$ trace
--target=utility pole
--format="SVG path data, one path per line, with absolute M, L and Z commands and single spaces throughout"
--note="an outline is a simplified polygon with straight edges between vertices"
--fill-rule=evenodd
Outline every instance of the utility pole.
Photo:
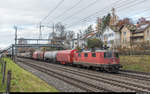
M 17 41 L 17 35 L 18 27 L 16 26 L 14 26 L 15 32 L 15 51 L 12 52 L 15 53 L 15 54 L 12 54 L 15 55 L 15 56 L 13 56 L 14 58 L 15 63 L 16 61 L 16 52 L 17 48 L 16 49 Z M 13 45 L 12 50 L 14 50 L 13 46 L 14 47 Z
M 18 30 L 17 26 L 14 26 L 15 32 L 15 46 L 17 43 L 17 32 Z
M 41 30 L 42 26 L 40 21 L 39 32 L 39 39 L 42 39 L 42 32 Z
M 53 31 L 53 37 L 54 39 L 54 35 L 55 29 L 54 31 L 55 27 L 54 22 L 52 27 Z
M 77 33 L 77 44 L 78 48 L 79 46 L 80 42 L 79 44 L 80 40 L 80 35 L 81 34 Z

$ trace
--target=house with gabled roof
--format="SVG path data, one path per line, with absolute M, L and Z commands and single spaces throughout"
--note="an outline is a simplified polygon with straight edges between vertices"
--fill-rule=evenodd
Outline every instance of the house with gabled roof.
M 130 48 L 132 44 L 131 41 L 132 31 L 133 33 L 136 29 L 136 26 L 135 26 L 131 24 L 129 25 L 130 24 L 125 24 L 125 26 L 124 24 L 120 30 L 121 41 L 120 39 L 121 43 L 121 47 L 124 48 Z
M 138 27 L 134 25 L 123 25 L 123 27 L 120 32 L 121 32 L 121 47 L 124 48 L 124 47 L 127 48 L 136 47 L 142 45 L 139 43 L 141 43 L 145 42 L 150 41 L 150 23 L 145 23 L 147 24 L 142 24 L 138 25 Z
M 141 46 L 141 42 L 142 43 L 149 41 L 150 37 L 149 33 L 150 31 L 150 23 L 146 23 L 148 24 L 142 24 L 138 27 L 137 28 L 137 29 L 133 32 L 132 33 L 131 39 L 133 47 Z
M 118 48 L 116 47 L 120 46 L 120 36 L 119 27 L 111 26 L 112 27 L 107 26 L 104 30 L 104 34 L 103 32 L 101 39 L 105 44 L 107 44 L 108 47 L 113 48 Z

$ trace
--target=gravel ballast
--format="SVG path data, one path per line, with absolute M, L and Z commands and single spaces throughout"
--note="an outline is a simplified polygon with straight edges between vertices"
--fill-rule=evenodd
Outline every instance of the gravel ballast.
M 82 90 L 79 88 L 75 87 L 60 80 L 46 74 L 39 71 L 35 69 L 20 62 L 17 62 L 18 65 L 24 69 L 30 72 L 38 77 L 43 80 L 50 85 L 54 86 L 55 88 L 61 92 L 87 92 L 83 90 Z

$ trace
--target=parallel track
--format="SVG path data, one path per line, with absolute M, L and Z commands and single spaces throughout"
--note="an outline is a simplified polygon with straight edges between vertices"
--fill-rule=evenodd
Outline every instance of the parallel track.
M 132 91 L 136 91 L 143 92 L 143 91 L 148 92 L 150 91 L 150 87 L 148 86 L 143 85 L 141 84 L 129 82 L 124 80 L 120 80 L 116 78 L 113 78 L 107 77 L 103 75 L 92 74 L 85 71 L 80 71 L 66 67 L 61 66 L 57 66 L 53 64 L 50 64 L 42 63 L 39 65 L 43 65 L 45 67 L 50 67 L 54 69 L 57 69 L 58 70 L 67 72 L 73 74 L 84 77 L 94 80 L 102 82 L 107 84 L 111 84 L 111 85 L 127 89 Z M 33 68 L 34 66 L 38 66 L 39 69 L 40 66 L 33 64 L 32 63 L 31 65 L 31 61 L 29 61 L 30 63 L 27 64 L 31 66 L 32 64 Z M 106 90 L 103 88 L 101 88 L 102 90 L 107 91 L 112 91 L 110 90 Z M 48 70 L 50 71 L 49 69 L 45 69 L 48 71 Z M 63 74 L 60 75 L 66 77 L 64 76 L 66 75 L 61 75 Z M 95 86 L 96 88 L 98 87 L 96 86 Z M 89 91 L 91 90 L 86 90 Z M 59 74 L 57 74 L 59 75 L 61 74 Z M 71 77 L 70 79 L 72 79 Z M 99 88 L 100 90 L 100 87 Z
M 28 63 L 24 61 L 20 61 L 27 65 L 40 71 L 47 74 L 52 76 L 65 82 L 75 86 L 86 91 L 91 92 L 98 92 L 96 91 L 105 92 L 112 92 L 112 91 L 101 87 L 90 83 L 88 82 L 82 81 L 82 80 L 71 77 L 57 72 L 52 69 L 46 68 L 45 66 L 41 66 L 36 64 L 30 63 L 32 62 Z

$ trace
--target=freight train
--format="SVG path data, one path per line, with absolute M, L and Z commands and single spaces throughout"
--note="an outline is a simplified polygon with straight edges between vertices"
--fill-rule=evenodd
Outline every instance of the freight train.
M 84 66 L 97 69 L 102 70 L 109 72 L 118 72 L 121 67 L 122 69 L 122 65 L 118 62 L 120 62 L 119 57 L 119 56 L 118 52 L 103 50 L 97 50 L 93 52 L 91 51 L 83 51 L 79 52 L 78 50 L 62 50 L 60 51 L 36 51 L 31 54 L 30 52 L 26 53 L 18 53 L 17 56 L 26 58 L 30 58 L 36 60 L 42 60 L 46 61 L 50 63 L 52 62 L 61 64 L 66 65 L 75 65 Z

